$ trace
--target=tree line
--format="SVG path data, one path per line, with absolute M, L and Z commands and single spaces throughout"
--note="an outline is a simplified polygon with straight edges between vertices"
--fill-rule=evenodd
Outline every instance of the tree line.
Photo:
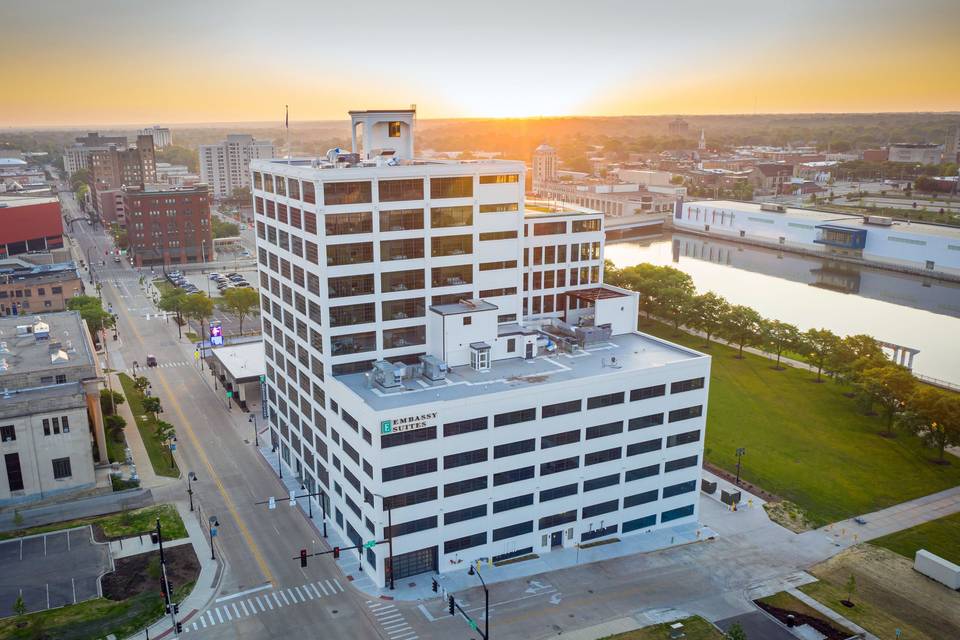
M 891 437 L 901 432 L 917 435 L 925 444 L 938 452 L 938 463 L 947 464 L 944 454 L 946 447 L 960 444 L 960 396 L 919 382 L 908 369 L 891 361 L 875 338 L 861 334 L 842 337 L 824 328 L 803 331 L 789 323 L 764 317 L 749 306 L 732 304 L 714 292 L 697 293 L 691 277 L 676 268 L 645 263 L 621 269 L 606 261 L 604 281 L 609 284 L 640 292 L 640 312 L 650 319 L 656 318 L 668 323 L 678 332 L 683 329 L 700 332 L 706 339 L 705 348 L 710 348 L 712 338 L 720 337 L 737 348 L 737 358 L 743 359 L 744 348 L 755 347 L 775 357 L 773 370 L 781 371 L 783 357 L 804 361 L 816 370 L 816 382 L 823 382 L 824 375 L 853 389 L 849 394 L 863 413 L 879 416 L 884 426 L 881 435 Z

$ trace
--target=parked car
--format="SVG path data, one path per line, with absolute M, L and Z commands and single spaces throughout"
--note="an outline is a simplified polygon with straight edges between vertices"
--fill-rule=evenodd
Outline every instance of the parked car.
M 150 367 L 155 367 L 159 364 L 158 363 L 156 356 L 148 354 L 146 360 L 147 366 Z
M 217 273 L 218 272 L 214 272 L 209 275 L 209 279 L 212 280 L 217 280 L 222 277 L 221 274 Z

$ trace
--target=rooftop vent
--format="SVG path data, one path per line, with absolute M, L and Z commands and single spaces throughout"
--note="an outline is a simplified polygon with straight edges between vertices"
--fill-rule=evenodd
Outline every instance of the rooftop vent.
M 0 354 L 7 354 L 11 353 L 8 347 L 8 346 L 7 342 L 3 341 L 4 342 L 0 342 Z
M 49 325 L 38 318 L 34 324 L 32 330 L 37 341 L 45 340 L 49 339 L 50 329 Z
M 433 355 L 420 356 L 420 360 L 423 366 L 423 376 L 429 380 L 434 381 L 438 381 L 446 379 L 448 368 L 447 363 Z
M 404 370 L 404 366 L 396 364 L 383 360 L 378 360 L 373 365 L 373 380 L 376 385 L 382 389 L 391 390 L 399 389 L 402 385 Z
M 786 213 L 787 209 L 784 205 L 775 203 L 762 203 L 760 206 L 761 211 L 771 212 L 776 213 Z
M 892 217 L 871 215 L 864 218 L 864 223 L 867 224 L 881 226 L 893 226 L 893 221 Z

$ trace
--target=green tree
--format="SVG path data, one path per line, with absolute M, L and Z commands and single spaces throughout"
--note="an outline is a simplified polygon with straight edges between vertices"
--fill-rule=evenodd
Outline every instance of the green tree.
M 232 192 L 225 200 L 226 203 L 235 206 L 249 206 L 252 202 L 252 196 L 249 187 L 236 187 Z
M 840 342 L 840 338 L 828 329 L 810 329 L 803 334 L 801 343 L 805 350 L 812 364 L 817 367 L 817 383 L 822 381 L 822 372 L 826 363 L 836 347 Z
M 896 416 L 907 408 L 907 404 L 913 396 L 916 390 L 916 380 L 906 368 L 888 362 L 882 366 L 865 370 L 858 385 L 859 390 L 868 397 L 872 406 L 879 406 L 886 429 L 882 434 L 888 436 L 892 435 L 892 427 Z
M 776 320 L 772 320 L 764 322 L 762 328 L 763 342 L 766 348 L 777 355 L 775 370 L 782 370 L 781 363 L 781 355 L 784 350 L 789 350 L 796 349 L 800 342 L 800 330 L 794 325 Z
M 914 423 L 914 429 L 925 445 L 938 451 L 938 460 L 941 464 L 945 463 L 944 453 L 947 446 L 960 446 L 960 396 L 949 394 L 929 386 L 920 386 L 909 401 L 910 413 L 918 418 Z
M 89 169 L 81 168 L 73 173 L 70 178 L 70 185 L 72 190 L 76 192 L 82 186 L 86 186 L 90 179 L 91 175 Z
M 184 290 L 177 287 L 171 287 L 164 290 L 162 294 L 158 306 L 162 311 L 176 313 L 176 320 L 178 327 L 178 337 L 182 339 L 182 330 L 184 306 L 186 302 L 187 294 Z
M 145 393 L 146 389 L 151 385 L 150 380 L 144 376 L 137 376 L 133 381 L 133 385 L 141 394 Z
M 88 329 L 92 335 L 99 335 L 100 330 L 111 328 L 115 326 L 116 319 L 114 315 L 103 309 L 101 300 L 98 297 L 83 295 L 72 297 L 67 303 L 67 308 L 79 312 L 83 320 L 87 323 Z
M 173 425 L 164 421 L 157 421 L 155 425 L 155 436 L 158 442 L 169 447 L 170 447 L 170 465 L 172 469 L 174 466 L 173 450 L 170 446 L 176 438 L 176 433 Z
M 112 414 L 115 406 L 125 403 L 125 398 L 122 393 L 105 389 L 100 390 L 100 401 L 102 413 L 106 416 Z
M 235 237 L 239 236 L 239 224 L 224 221 L 215 216 L 211 216 L 211 226 L 214 239 L 215 238 L 220 238 Z
M 676 287 L 668 287 L 659 291 L 656 300 L 656 315 L 669 320 L 678 334 L 680 326 L 684 324 L 692 317 L 694 300 L 694 296 L 686 290 Z
M 260 306 L 259 295 L 255 289 L 246 287 L 241 288 L 233 288 L 225 290 L 223 294 L 223 300 L 220 306 L 225 310 L 230 312 L 237 316 L 239 323 L 239 331 L 242 336 L 244 319 L 252 314 Z
M 726 638 L 729 640 L 747 640 L 747 635 L 740 623 L 736 622 L 731 625 L 726 634 Z
M 18 595 L 13 606 L 14 613 L 18 616 L 23 616 L 26 612 L 26 607 L 22 595 Z
M 114 441 L 118 442 L 122 441 L 122 434 L 127 422 L 122 416 L 116 415 L 107 415 L 104 419 L 106 430 Z
M 205 294 L 201 292 L 187 295 L 183 304 L 182 313 L 189 319 L 196 320 L 200 326 L 201 339 L 206 339 L 206 330 L 207 320 L 212 316 L 214 309 L 214 302 Z
M 670 178 L 670 184 L 675 185 L 679 185 L 677 186 L 683 185 L 685 179 L 683 175 L 678 174 L 674 175 Z
M 160 162 L 164 162 L 177 165 L 185 165 L 191 173 L 197 173 L 199 169 L 198 152 L 192 149 L 183 146 L 175 145 L 171 145 L 164 148 L 155 150 L 156 161 Z
M 742 305 L 733 305 L 724 319 L 721 329 L 721 334 L 729 341 L 738 346 L 738 359 L 743 359 L 743 347 L 756 345 L 760 342 L 762 317 L 755 309 Z
M 713 292 L 708 292 L 695 296 L 692 304 L 693 308 L 693 315 L 690 323 L 694 328 L 705 333 L 708 347 L 709 348 L 711 336 L 722 328 L 725 316 L 730 313 L 730 305 L 723 297 Z
M 155 396 L 151 396 L 143 398 L 142 403 L 143 408 L 147 413 L 152 414 L 155 418 L 156 414 L 163 412 L 160 399 Z
M 854 575 L 850 574 L 845 586 L 845 590 L 847 594 L 847 601 L 853 604 L 853 596 L 855 595 L 857 588 L 857 583 Z
M 828 359 L 826 366 L 837 375 L 841 381 L 850 380 L 856 383 L 864 370 L 887 364 L 888 361 L 878 341 L 870 336 L 862 334 L 858 334 L 843 337 L 836 346 Z

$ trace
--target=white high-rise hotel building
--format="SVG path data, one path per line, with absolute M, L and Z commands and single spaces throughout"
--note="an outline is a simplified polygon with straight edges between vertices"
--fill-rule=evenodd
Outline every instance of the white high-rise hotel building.
M 637 294 L 602 284 L 603 215 L 586 209 L 549 210 L 524 201 L 524 163 L 505 161 L 419 161 L 413 157 L 414 111 L 353 112 L 354 153 L 333 150 L 318 160 L 253 160 L 251 167 L 257 233 L 271 433 L 285 463 L 311 490 L 325 493 L 329 523 L 354 544 L 392 539 L 392 550 L 385 543 L 363 552 L 363 568 L 380 586 L 388 583 L 392 565 L 394 578 L 464 567 L 458 562 L 484 558 L 496 560 L 696 521 L 710 357 L 636 332 Z M 357 128 L 362 126 L 362 149 L 357 149 Z

